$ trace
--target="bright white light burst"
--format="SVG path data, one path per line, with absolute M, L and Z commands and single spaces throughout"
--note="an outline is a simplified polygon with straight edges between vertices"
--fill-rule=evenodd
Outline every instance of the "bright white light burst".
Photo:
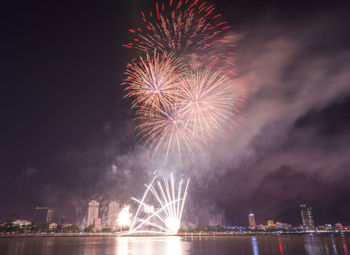
M 125 206 L 120 212 L 118 216 L 118 217 L 117 221 L 119 226 L 123 227 L 127 227 L 131 225 L 131 218 L 132 214 L 129 211 L 130 206 Z
M 131 199 L 138 203 L 138 208 L 129 230 L 128 234 L 164 234 L 173 235 L 177 234 L 180 228 L 182 214 L 187 194 L 187 191 L 189 183 L 189 178 L 186 183 L 182 178 L 179 183 L 175 184 L 175 183 L 172 173 L 169 179 L 163 177 L 163 181 L 156 181 L 157 177 L 156 175 L 148 186 L 146 184 L 146 190 L 141 200 L 134 198 Z

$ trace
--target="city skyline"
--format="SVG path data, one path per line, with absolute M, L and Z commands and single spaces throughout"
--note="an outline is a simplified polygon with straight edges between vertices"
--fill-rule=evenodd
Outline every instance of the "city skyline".
M 254 229 L 263 230 L 270 227 L 274 228 L 295 227 L 299 227 L 308 230 L 316 229 L 316 227 L 324 226 L 335 227 L 339 224 L 340 228 L 343 224 L 337 220 L 333 225 L 328 222 L 319 223 L 318 225 L 315 225 L 311 206 L 306 204 L 299 204 L 297 206 L 299 210 L 300 222 L 296 224 L 283 223 L 278 219 L 273 219 L 267 218 L 264 220 L 256 222 L 255 213 L 249 213 L 247 224 L 243 224 L 242 227 L 247 227 Z M 94 229 L 100 231 L 104 228 L 110 229 L 112 231 L 116 231 L 118 226 L 117 221 L 118 215 L 122 209 L 115 200 L 109 201 L 107 209 L 107 214 L 102 214 L 99 201 L 91 200 L 88 204 L 88 208 L 86 216 L 86 221 L 78 222 L 73 222 L 73 224 L 79 225 L 83 228 L 86 228 L 92 225 Z M 31 223 L 38 224 L 48 224 L 52 223 L 58 225 L 63 225 L 64 221 L 64 216 L 54 216 L 55 209 L 46 207 L 42 207 L 36 206 L 32 217 L 27 218 L 19 217 L 16 215 L 11 216 L 11 218 L 14 222 L 19 221 L 15 224 L 27 224 Z M 211 217 L 205 224 L 210 227 L 220 226 L 224 227 L 228 227 L 233 224 L 226 224 L 224 213 L 224 211 Z M 133 217 L 132 213 L 130 217 Z
M 292 231 L 319 231 L 350 230 L 350 226 L 345 225 L 339 222 L 333 224 L 322 223 L 315 225 L 312 213 L 312 209 L 310 205 L 304 204 L 300 204 L 298 207 L 300 211 L 300 223 L 295 225 L 288 223 L 284 223 L 276 219 L 269 219 L 262 222 L 256 222 L 254 213 L 249 212 L 247 224 L 240 226 L 233 226 L 225 223 L 224 213 L 217 214 L 208 221 L 204 226 L 215 229 L 217 227 L 226 229 L 226 231 L 235 228 L 246 228 L 256 232 L 277 230 Z M 117 219 L 122 209 L 117 202 L 113 200 L 108 203 L 108 208 L 107 215 L 104 216 L 100 214 L 99 202 L 95 200 L 91 200 L 88 204 L 87 219 L 86 223 L 81 222 L 79 223 L 76 222 L 72 224 L 80 227 L 81 231 L 91 231 L 95 233 L 103 232 L 113 232 L 118 231 L 118 226 Z M 55 209 L 46 207 L 40 207 L 38 206 L 34 208 L 33 219 L 22 219 L 13 215 L 11 221 L 0 223 L 0 225 L 9 224 L 25 229 L 33 225 L 38 227 L 47 225 L 48 226 L 43 228 L 55 232 L 58 228 L 71 227 L 72 223 L 68 223 L 60 222 L 62 218 L 54 217 L 53 216 Z M 184 227 L 184 229 L 188 229 L 186 222 Z M 134 216 L 130 213 L 131 218 Z

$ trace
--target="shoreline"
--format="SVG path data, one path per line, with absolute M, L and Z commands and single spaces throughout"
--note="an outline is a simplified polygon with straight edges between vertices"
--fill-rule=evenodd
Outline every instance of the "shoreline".
M 0 238 L 19 238 L 42 237 L 164 237 L 168 236 L 191 237 L 227 237 L 250 236 L 272 236 L 295 235 L 316 235 L 339 234 L 346 234 L 350 233 L 350 231 L 342 231 L 322 232 L 318 232 L 265 232 L 233 233 L 231 232 L 227 233 L 223 232 L 213 233 L 181 233 L 174 235 L 161 235 L 157 234 L 153 235 L 144 235 L 140 234 L 136 235 L 128 235 L 126 234 L 122 235 L 118 235 L 121 233 L 50 233 L 36 233 L 14 234 L 0 234 Z

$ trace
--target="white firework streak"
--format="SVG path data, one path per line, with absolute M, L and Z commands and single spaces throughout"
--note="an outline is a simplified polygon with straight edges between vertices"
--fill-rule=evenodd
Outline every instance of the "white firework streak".
M 141 200 L 132 197 L 132 200 L 138 203 L 138 208 L 131 224 L 129 231 L 123 234 L 129 235 L 136 234 L 159 234 L 174 235 L 178 233 L 180 227 L 183 210 L 187 195 L 187 191 L 190 179 L 188 179 L 186 184 L 182 178 L 176 186 L 172 173 L 169 179 L 165 178 L 161 181 L 156 182 L 157 176 L 155 176 L 149 185 L 146 185 L 146 190 L 143 195 Z M 148 199 L 152 201 L 152 204 L 147 203 Z

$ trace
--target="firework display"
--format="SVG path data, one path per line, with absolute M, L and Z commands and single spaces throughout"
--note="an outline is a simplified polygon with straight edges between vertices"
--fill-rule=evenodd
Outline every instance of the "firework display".
M 161 106 L 165 106 L 172 103 L 175 100 L 174 97 L 176 93 L 177 85 L 179 81 L 178 78 L 184 70 L 180 61 L 174 57 L 174 54 L 169 54 L 165 53 L 162 55 L 157 54 L 155 50 L 152 55 L 147 54 L 145 60 L 141 57 L 138 62 L 135 62 L 127 69 L 126 73 L 128 77 L 125 83 L 127 92 L 126 97 L 133 97 L 133 107 L 141 106 L 143 108 L 148 107 Z
M 217 13 L 214 6 L 207 2 L 184 0 L 180 0 L 177 2 L 170 0 L 169 2 L 159 3 L 155 3 L 155 10 L 148 12 L 141 12 L 143 22 L 143 26 L 128 30 L 135 35 L 133 41 L 122 46 L 129 48 L 136 48 L 146 52 L 156 48 L 161 51 L 172 51 L 179 55 L 186 53 L 192 53 L 198 51 L 202 51 L 212 46 L 216 43 L 230 43 L 226 38 L 222 39 L 219 35 L 226 30 L 230 28 L 227 21 L 222 20 L 222 13 Z
M 188 0 L 177 2 L 170 0 L 170 2 L 162 3 L 156 3 L 155 11 L 150 11 L 148 16 L 142 11 L 143 28 L 130 29 L 131 33 L 135 35 L 133 42 L 123 45 L 128 48 L 134 48 L 143 51 L 141 56 L 133 59 L 131 63 L 127 65 L 125 85 L 126 97 L 132 98 L 132 107 L 136 112 L 137 127 L 139 136 L 155 150 L 162 150 L 167 155 L 175 153 L 182 155 L 187 151 L 193 156 L 196 150 L 201 151 L 208 143 L 213 142 L 218 135 L 222 135 L 239 117 L 239 111 L 244 100 L 243 92 L 234 82 L 235 73 L 232 62 L 233 48 L 230 38 L 225 32 L 229 27 L 227 22 L 222 21 L 222 15 L 217 13 L 213 5 L 197 0 L 192 1 Z
M 126 206 L 119 212 L 117 221 L 118 225 L 122 228 L 125 227 L 129 227 L 131 224 L 131 216 L 132 216 L 130 212 L 129 211 L 130 206 Z
M 167 178 L 163 178 L 163 182 L 155 180 L 158 178 L 155 176 L 149 185 L 146 185 L 146 190 L 140 200 L 136 198 L 131 199 L 138 204 L 138 208 L 134 217 L 133 218 L 128 232 L 121 233 L 120 235 L 145 234 L 169 234 L 173 235 L 178 233 L 180 227 L 183 210 L 187 195 L 187 191 L 189 183 L 189 179 L 185 182 L 182 178 L 177 185 L 171 173 L 170 176 L 170 180 Z

